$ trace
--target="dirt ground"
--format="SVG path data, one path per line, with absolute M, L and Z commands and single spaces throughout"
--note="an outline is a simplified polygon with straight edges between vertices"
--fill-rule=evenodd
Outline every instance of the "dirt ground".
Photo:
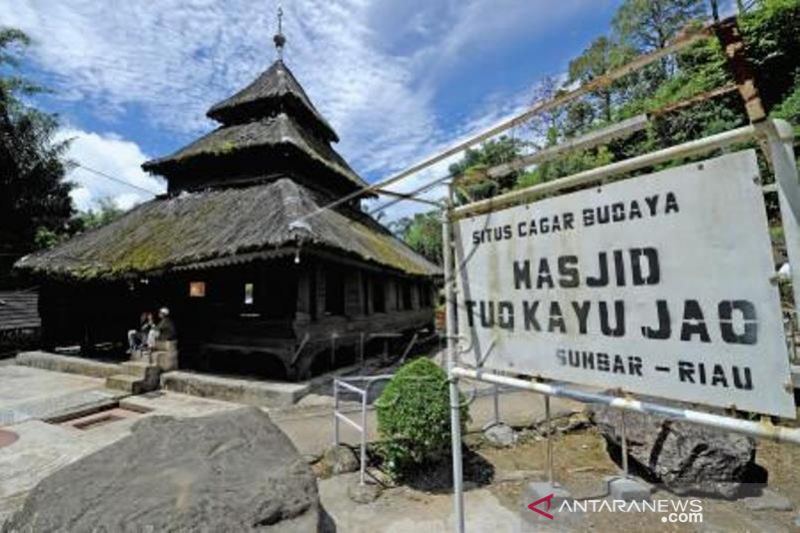
M 785 532 L 800 531 L 795 522 L 800 506 L 800 447 L 764 442 L 758 444 L 757 463 L 769 471 L 768 490 L 789 498 L 794 508 L 788 511 L 766 510 L 753 511 L 745 507 L 743 501 L 694 496 L 680 496 L 655 488 L 652 500 L 674 500 L 700 498 L 702 507 L 702 522 L 687 524 L 664 523 L 661 514 L 649 512 L 601 512 L 567 516 L 554 511 L 555 519 L 549 522 L 536 516 L 525 519 L 525 513 L 530 513 L 520 502 L 525 483 L 534 480 L 546 480 L 546 439 L 530 435 L 512 448 L 499 449 L 480 443 L 482 439 L 474 433 L 468 439 L 480 458 L 472 461 L 484 462 L 493 473 L 493 480 L 487 484 L 468 483 L 466 514 L 468 531 L 580 531 L 607 532 Z M 566 488 L 574 498 L 591 500 L 608 498 L 605 476 L 620 474 L 620 468 L 608 457 L 605 441 L 593 426 L 554 436 L 554 472 L 556 481 Z M 382 516 L 386 531 L 413 531 L 414 527 L 406 523 L 410 516 L 417 516 L 416 525 L 430 531 L 449 531 L 452 523 L 452 499 L 449 491 L 420 490 L 404 486 L 385 490 L 378 501 L 363 507 L 375 506 L 376 514 Z M 356 521 L 344 523 L 356 526 L 354 530 L 374 519 L 369 512 Z M 350 504 L 348 513 L 358 513 L 358 504 Z M 334 503 L 333 514 L 341 512 Z

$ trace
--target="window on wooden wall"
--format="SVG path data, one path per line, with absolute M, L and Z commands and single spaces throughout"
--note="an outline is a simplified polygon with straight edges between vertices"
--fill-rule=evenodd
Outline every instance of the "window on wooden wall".
M 372 304 L 373 312 L 378 313 L 386 312 L 386 298 L 384 282 L 380 279 L 374 279 L 372 282 Z
M 317 288 L 317 273 L 316 269 L 311 269 L 309 277 L 309 289 L 308 293 L 309 303 L 308 301 L 309 309 L 309 313 L 312 320 L 316 320 L 317 318 L 318 297 Z
M 254 305 L 254 283 L 244 283 L 244 305 Z
M 412 287 L 410 282 L 404 281 L 401 285 L 402 307 L 405 310 L 411 310 L 413 306 L 412 305 Z
M 402 310 L 402 296 L 401 283 L 398 279 L 393 282 L 394 288 L 394 306 L 395 310 Z
M 362 289 L 362 310 L 363 314 L 369 314 L 369 305 L 370 299 L 369 295 L 370 283 L 370 279 L 368 274 L 362 271 L 361 273 Z
M 419 283 L 418 287 L 420 298 L 420 307 L 431 307 L 432 303 L 430 286 L 426 283 Z
M 189 285 L 189 296 L 193 298 L 204 298 L 206 295 L 206 286 L 205 282 L 201 281 L 192 281 Z
M 345 278 L 343 269 L 328 267 L 325 273 L 325 313 L 332 315 L 344 315 L 345 303 Z

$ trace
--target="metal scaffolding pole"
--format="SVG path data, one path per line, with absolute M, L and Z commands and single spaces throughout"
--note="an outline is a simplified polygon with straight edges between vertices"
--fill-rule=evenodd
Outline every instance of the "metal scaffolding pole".
M 455 299 L 454 288 L 455 280 L 452 241 L 452 227 L 450 216 L 453 194 L 451 184 L 449 191 L 447 206 L 442 215 L 443 236 L 446 310 L 447 361 L 451 415 L 451 431 L 453 470 L 453 482 L 455 529 L 458 533 L 463 533 L 465 529 L 465 523 L 463 499 L 462 441 L 461 437 L 460 398 L 458 387 L 458 379 L 453 373 L 455 365 L 456 348 Z

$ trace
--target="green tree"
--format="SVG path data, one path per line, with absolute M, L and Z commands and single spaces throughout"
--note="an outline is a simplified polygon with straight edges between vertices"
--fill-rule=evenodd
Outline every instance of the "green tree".
M 414 250 L 436 264 L 441 265 L 443 261 L 443 250 L 442 235 L 441 210 L 434 210 L 427 213 L 417 213 L 412 218 L 407 217 L 398 221 L 399 226 L 403 228 L 400 237 Z
M 640 53 L 647 52 L 663 48 L 693 21 L 707 19 L 707 0 L 625 0 L 617 11 L 612 22 L 612 27 L 620 42 Z M 636 86 L 640 95 L 646 94 L 661 82 L 668 79 L 675 72 L 675 63 L 668 57 L 664 57 L 659 64 L 642 69 L 635 77 L 637 81 Z
M 14 29 L 0 28 L 0 253 L 3 260 L 0 266 L 0 283 L 7 283 L 11 265 L 18 257 L 36 249 L 36 234 L 42 231 L 61 232 L 74 212 L 69 194 L 71 185 L 64 181 L 66 163 L 64 159 L 67 143 L 53 141 L 58 124 L 55 116 L 40 111 L 26 104 L 21 98 L 42 90 L 15 74 L 21 52 L 30 42 L 26 34 Z
M 623 42 L 640 51 L 649 51 L 665 48 L 674 37 L 691 21 L 705 19 L 707 15 L 707 0 L 625 0 L 616 13 L 612 23 L 614 30 Z
M 107 197 L 99 200 L 96 209 L 89 209 L 88 211 L 79 213 L 77 218 L 81 221 L 80 226 L 82 230 L 91 230 L 108 224 L 120 218 L 126 211 L 118 207 L 112 198 Z
M 539 149 L 557 144 L 564 129 L 566 111 L 562 106 L 558 106 L 538 113 L 531 118 L 526 125 L 535 138 L 533 142 L 534 146 Z M 537 84 L 532 96 L 532 105 L 552 100 L 564 93 L 563 80 L 556 77 L 547 75 Z
M 570 61 L 568 69 L 568 83 L 578 82 L 585 84 L 601 77 L 622 64 L 633 56 L 633 51 L 629 48 L 622 45 L 605 36 L 601 36 L 593 41 L 590 45 L 581 55 Z M 598 110 L 598 115 L 604 122 L 611 122 L 613 118 L 612 113 L 615 93 L 623 89 L 623 83 L 618 81 L 591 94 L 594 104 Z
M 790 122 L 794 127 L 795 135 L 800 139 L 800 80 L 798 80 L 795 85 L 794 91 L 788 95 L 786 99 L 773 109 L 772 114 L 775 118 L 782 118 Z
M 484 142 L 478 149 L 467 149 L 463 158 L 449 167 L 450 174 L 457 177 L 458 184 L 457 192 L 460 201 L 476 200 L 490 197 L 509 190 L 514 187 L 518 173 L 514 172 L 499 178 L 491 178 L 487 172 L 489 168 L 516 159 L 524 146 L 524 142 L 518 139 L 506 136 Z
M 41 226 L 37 230 L 34 238 L 35 248 L 40 249 L 53 247 L 82 232 L 92 230 L 108 224 L 116 220 L 127 212 L 118 207 L 112 198 L 106 197 L 100 199 L 96 208 L 91 208 L 86 211 L 81 211 L 74 215 L 57 230 Z
M 739 22 L 747 47 L 748 54 L 755 67 L 760 97 L 768 112 L 777 106 L 795 90 L 800 79 L 800 0 L 762 0 L 757 3 L 757 8 L 751 10 L 744 16 L 740 17 Z

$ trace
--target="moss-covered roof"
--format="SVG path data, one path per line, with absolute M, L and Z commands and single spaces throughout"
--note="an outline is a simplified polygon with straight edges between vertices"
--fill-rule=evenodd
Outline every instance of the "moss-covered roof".
M 369 216 L 359 212 L 326 210 L 299 223 L 298 219 L 313 212 L 330 200 L 286 177 L 271 183 L 243 188 L 230 188 L 182 194 L 174 197 L 159 198 L 140 205 L 113 223 L 78 236 L 52 249 L 27 256 L 17 262 L 15 267 L 49 275 L 64 275 L 79 278 L 109 278 L 175 269 L 226 258 L 258 258 L 257 252 L 274 252 L 280 248 L 301 245 L 303 249 L 316 248 L 332 250 L 413 275 L 437 275 L 440 269 L 412 250 Z
M 263 149 L 279 149 L 283 146 L 293 146 L 310 158 L 323 164 L 336 174 L 341 176 L 359 188 L 368 186 L 366 182 L 355 173 L 341 156 L 327 143 L 308 131 L 285 113 L 279 114 L 244 124 L 222 127 L 200 138 L 169 156 L 146 162 L 142 167 L 149 172 L 164 173 L 169 171 L 169 167 L 177 166 L 193 158 L 223 156 L 244 150 Z
M 240 122 L 249 117 L 256 117 L 264 113 L 270 114 L 271 110 L 290 109 L 300 116 L 300 121 L 308 124 L 310 128 L 319 132 L 321 137 L 329 141 L 338 142 L 339 138 L 334 130 L 316 109 L 291 71 L 281 60 L 277 60 L 271 66 L 249 85 L 229 98 L 215 104 L 207 111 L 207 116 L 224 124 L 230 124 Z

